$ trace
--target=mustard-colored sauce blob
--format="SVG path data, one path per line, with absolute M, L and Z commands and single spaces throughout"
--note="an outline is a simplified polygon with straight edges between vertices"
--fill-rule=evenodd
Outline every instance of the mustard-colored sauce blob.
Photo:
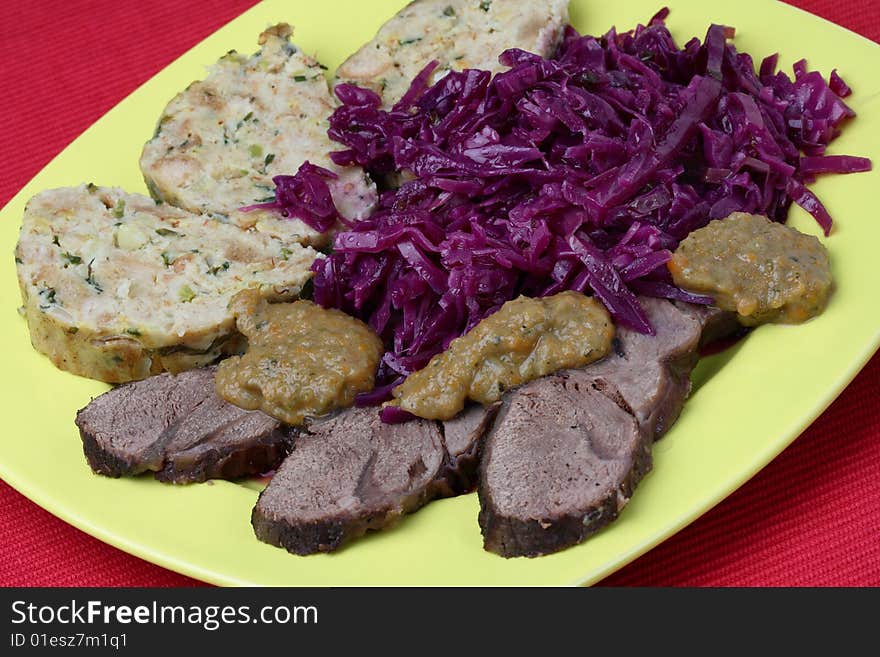
M 220 363 L 214 380 L 218 394 L 231 403 L 249 410 L 258 409 L 290 425 L 300 424 L 305 418 L 324 414 L 335 408 L 352 405 L 356 393 L 371 391 L 383 347 L 378 337 L 363 323 L 338 310 L 327 310 L 309 301 L 269 304 L 254 290 L 244 290 L 233 297 L 230 307 L 235 316 L 238 330 L 248 338 L 248 347 L 245 355 L 232 357 Z
M 605 356 L 610 348 L 615 331 L 610 316 L 601 303 L 578 292 L 568 291 L 553 296 L 535 299 L 522 297 L 507 302 L 496 312 L 482 320 L 466 334 L 452 341 L 447 350 L 433 357 L 423 369 L 413 373 L 392 393 L 401 408 L 422 418 L 445 420 L 452 418 L 462 409 L 467 398 L 485 404 L 497 401 L 506 390 L 561 369 L 582 367 Z
M 828 253 L 818 239 L 762 216 L 734 212 L 727 218 L 713 221 L 704 227 L 694 231 L 681 242 L 667 266 L 677 286 L 692 292 L 713 296 L 716 307 L 737 313 L 739 321 L 748 327 L 770 322 L 799 323 L 819 314 L 826 305 L 832 289 L 832 279 Z

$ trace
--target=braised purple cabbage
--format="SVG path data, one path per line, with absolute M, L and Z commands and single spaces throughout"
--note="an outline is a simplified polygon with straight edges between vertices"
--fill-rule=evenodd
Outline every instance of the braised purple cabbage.
M 711 220 L 738 211 L 761 214 L 784 223 L 792 201 L 810 213 L 828 235 L 833 223 L 825 207 L 806 186 L 819 174 L 867 171 L 872 164 L 865 158 L 824 154 L 853 112 L 842 100 L 851 90 L 834 70 L 828 83 L 802 60 L 795 64 L 793 78 L 777 70 L 776 55 L 764 59 L 757 71 L 750 56 L 734 49 L 733 29 L 712 24 L 702 42 L 695 37 L 679 48 L 664 24 L 666 9 L 644 26 L 619 34 L 613 29 L 602 37 L 582 36 L 569 26 L 556 55 L 549 59 L 512 48 L 499 58 L 510 69 L 494 76 L 480 69 L 449 73 L 429 87 L 432 62 L 413 82 L 409 91 L 390 111 L 383 110 L 378 94 L 344 83 L 335 90 L 342 105 L 331 115 L 329 136 L 345 148 L 331 155 L 336 165 L 360 165 L 378 180 L 398 175 L 404 183 L 382 194 L 375 214 L 336 235 L 331 255 L 314 263 L 314 299 L 323 306 L 339 308 L 367 322 L 386 344 L 375 391 L 360 398 L 362 405 L 387 400 L 391 388 L 505 302 L 521 294 L 536 297 L 573 289 L 599 297 L 618 324 L 649 334 L 654 332 L 636 297 L 641 294 L 700 303 L 711 302 L 674 287 L 665 264 L 680 240 Z M 311 166 L 293 176 L 277 178 L 277 207 L 323 231 L 335 219 L 323 172 Z

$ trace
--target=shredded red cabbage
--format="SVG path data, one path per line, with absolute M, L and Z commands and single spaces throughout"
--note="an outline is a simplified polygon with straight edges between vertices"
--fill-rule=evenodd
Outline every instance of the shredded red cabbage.
M 415 79 L 410 90 L 390 111 L 382 110 L 378 94 L 346 84 L 336 88 L 341 105 L 331 117 L 329 135 L 346 148 L 331 155 L 337 165 L 360 165 L 376 177 L 403 171 L 404 185 L 382 194 L 375 214 L 335 237 L 333 254 L 314 263 L 314 299 L 323 306 L 339 308 L 366 321 L 387 343 L 375 390 L 358 401 L 372 405 L 388 398 L 391 388 L 504 303 L 518 295 L 541 296 L 572 289 L 598 296 L 619 324 L 647 333 L 654 332 L 637 300 L 636 293 L 708 304 L 674 286 L 665 267 L 671 252 L 689 232 L 734 211 L 760 213 L 783 223 L 792 200 L 812 214 L 828 234 L 832 218 L 806 185 L 818 173 L 868 171 L 871 162 L 863 158 L 824 155 L 825 147 L 854 114 L 840 98 L 851 92 L 835 71 L 828 83 L 802 61 L 794 65 L 794 80 L 776 70 L 776 55 L 764 59 L 757 74 L 750 56 L 734 50 L 732 29 L 712 24 L 702 44 L 696 37 L 679 49 L 664 24 L 666 9 L 645 25 L 619 35 L 613 29 L 602 37 L 582 36 L 569 26 L 556 55 L 550 60 L 513 48 L 500 56 L 509 69 L 493 77 L 480 69 L 451 72 L 429 88 L 426 83 L 433 64 Z M 299 207 L 313 204 L 279 186 L 278 206 L 308 221 Z M 313 209 L 312 216 L 330 217 Z
M 336 179 L 337 175 L 331 171 L 313 164 L 306 160 L 300 167 L 295 175 L 281 175 L 273 177 L 275 188 L 275 201 L 251 205 L 241 208 L 242 212 L 257 209 L 269 209 L 279 211 L 283 216 L 299 219 L 318 232 L 325 232 L 333 228 L 337 221 L 344 221 L 336 208 L 326 181 Z

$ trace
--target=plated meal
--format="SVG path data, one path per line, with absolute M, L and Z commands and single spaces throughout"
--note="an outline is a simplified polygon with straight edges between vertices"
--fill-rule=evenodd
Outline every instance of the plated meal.
M 784 224 L 792 202 L 810 212 L 828 236 L 832 219 L 808 186 L 818 174 L 868 171 L 867 158 L 825 155 L 825 148 L 855 116 L 844 100 L 851 91 L 835 72 L 826 80 L 799 61 L 791 79 L 769 57 L 756 69 L 749 56 L 735 51 L 733 28 L 710 25 L 704 39 L 675 44 L 660 13 L 633 30 L 584 37 L 568 26 L 565 2 L 530 3 L 527 11 L 513 10 L 515 3 L 416 1 L 400 12 L 339 68 L 330 87 L 321 64 L 300 52 L 284 23 L 265 29 L 254 56 L 231 54 L 170 102 L 139 162 L 152 198 L 90 183 L 39 193 L 26 207 L 16 257 L 24 311 L 33 345 L 61 369 L 118 385 L 85 406 L 76 418 L 87 460 L 95 473 L 115 477 L 152 473 L 162 481 L 181 483 L 273 473 L 251 514 L 256 538 L 301 555 L 334 550 L 371 530 L 382 529 L 436 498 L 478 491 L 484 548 L 505 557 L 545 555 L 579 543 L 618 517 L 651 467 L 653 444 L 676 422 L 691 388 L 690 375 L 703 346 L 769 322 L 801 323 L 821 313 L 836 292 L 823 242 Z

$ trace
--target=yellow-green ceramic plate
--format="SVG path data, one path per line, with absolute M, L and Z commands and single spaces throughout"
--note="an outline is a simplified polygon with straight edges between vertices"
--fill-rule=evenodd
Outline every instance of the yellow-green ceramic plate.
M 139 154 L 166 102 L 227 50 L 253 51 L 257 34 L 272 22 L 286 21 L 296 25 L 295 41 L 333 69 L 403 3 L 342 0 L 314 3 L 275 1 L 258 5 L 184 55 L 103 117 L 36 176 L 3 210 L 0 229 L 0 339 L 5 355 L 0 386 L 0 414 L 4 419 L 4 435 L 0 443 L 0 476 L 35 502 L 88 533 L 147 560 L 211 583 L 234 585 L 549 585 L 590 583 L 615 570 L 686 525 L 741 485 L 791 442 L 839 393 L 877 348 L 880 317 L 878 266 L 880 173 L 826 177 L 813 186 L 838 222 L 826 244 L 831 251 L 838 288 L 825 314 L 802 327 L 763 326 L 733 350 L 702 362 L 695 374 L 695 390 L 678 423 L 655 448 L 656 465 L 618 521 L 583 544 L 554 555 L 533 559 L 503 559 L 482 550 L 475 494 L 433 503 L 392 529 L 359 540 L 335 554 L 298 557 L 256 541 L 250 528 L 250 513 L 257 496 L 257 487 L 226 482 L 187 486 L 163 485 L 149 478 L 115 480 L 93 475 L 87 467 L 73 421 L 75 412 L 107 386 L 62 372 L 30 347 L 25 322 L 15 313 L 20 301 L 11 254 L 26 200 L 41 189 L 91 182 L 145 192 L 137 164 Z M 736 47 L 759 58 L 778 50 L 786 67 L 802 56 L 827 75 L 836 66 L 856 92 L 848 101 L 860 116 L 833 146 L 832 152 L 868 156 L 880 164 L 880 47 L 849 32 L 779 2 L 764 0 L 709 3 L 672 0 L 668 23 L 679 42 L 704 33 L 711 21 L 737 27 Z M 657 0 L 613 2 L 573 1 L 571 22 L 582 31 L 601 34 L 613 24 L 624 30 L 650 18 L 659 6 Z M 817 232 L 811 219 L 793 209 L 792 222 L 801 229 Z M 815 463 L 816 476 L 822 476 L 822 463 Z

